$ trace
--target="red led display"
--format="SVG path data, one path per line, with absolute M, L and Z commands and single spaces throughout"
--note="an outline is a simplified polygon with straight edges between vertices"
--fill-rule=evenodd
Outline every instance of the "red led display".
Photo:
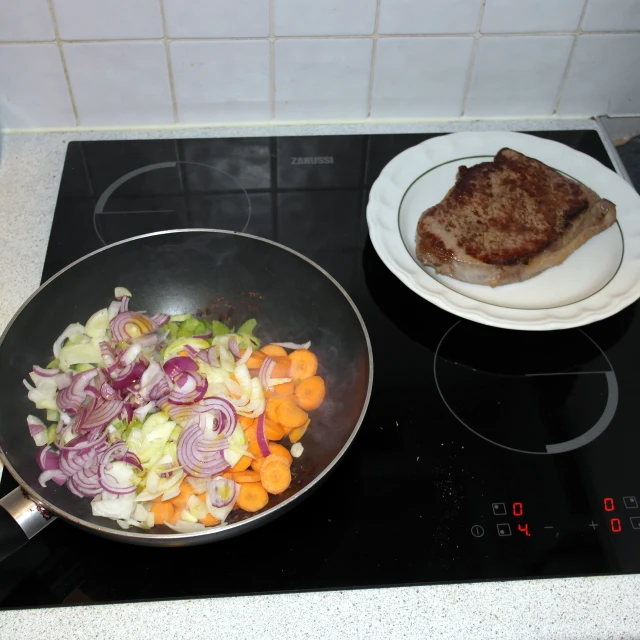
M 615 504 L 613 498 L 608 497 L 604 499 L 604 510 L 608 512 L 611 512 L 615 510 Z
M 514 516 L 522 516 L 523 514 L 523 504 L 520 502 L 514 502 L 512 505 L 512 511 Z
M 610 523 L 612 532 L 619 532 L 622 530 L 620 518 L 611 518 Z
M 528 524 L 523 524 L 525 525 L 519 524 L 518 525 L 518 531 L 525 533 L 525 536 L 530 537 L 531 535 L 529 531 Z

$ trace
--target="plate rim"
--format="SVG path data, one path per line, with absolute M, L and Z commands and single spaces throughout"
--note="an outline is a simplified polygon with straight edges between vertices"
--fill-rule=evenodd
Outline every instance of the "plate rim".
M 634 216 L 640 209 L 640 196 L 628 182 L 595 159 L 560 142 L 523 133 L 501 131 L 497 132 L 458 132 L 431 138 L 405 150 L 389 161 L 371 187 L 366 214 L 371 241 L 380 258 L 403 284 L 428 301 L 457 316 L 495 327 L 520 330 L 555 330 L 583 326 L 614 315 L 640 298 L 640 216 Z M 622 213 L 617 202 L 617 218 L 625 249 L 618 271 L 606 285 L 587 298 L 562 306 L 543 309 L 528 309 L 500 306 L 470 298 L 442 284 L 425 271 L 406 248 L 397 223 L 402 200 L 408 189 L 429 168 L 462 156 L 468 157 L 479 155 L 493 156 L 501 147 L 511 147 L 553 166 L 560 171 L 567 171 L 563 163 L 572 165 L 571 175 L 600 193 L 603 186 L 618 193 L 618 199 L 622 204 Z M 549 157 L 560 159 L 560 166 Z M 635 256 L 630 250 L 636 246 Z

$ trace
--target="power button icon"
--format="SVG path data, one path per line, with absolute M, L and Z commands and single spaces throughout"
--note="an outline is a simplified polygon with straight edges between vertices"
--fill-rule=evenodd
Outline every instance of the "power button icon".
M 478 525 L 475 525 L 471 527 L 471 532 L 474 537 L 479 538 L 483 536 L 484 534 L 484 530 L 482 526 Z

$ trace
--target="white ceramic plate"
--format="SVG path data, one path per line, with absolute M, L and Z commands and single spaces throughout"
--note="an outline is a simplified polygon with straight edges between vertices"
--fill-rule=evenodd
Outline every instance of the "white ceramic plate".
M 507 132 L 483 132 L 479 133 L 459 133 L 433 138 L 403 152 L 388 163 L 372 187 L 367 208 L 367 218 L 371 240 L 379 256 L 391 271 L 407 286 L 427 300 L 456 315 L 478 322 L 503 328 L 527 330 L 555 330 L 585 325 L 615 314 L 640 297 L 640 196 L 626 181 L 594 159 L 563 144 L 524 134 Z M 491 159 L 503 147 L 508 147 L 539 160 L 587 186 L 616 205 L 617 223 L 583 245 L 562 264 L 526 281 L 494 288 L 461 282 L 422 266 L 415 257 L 415 233 L 421 212 L 441 201 L 453 185 L 459 165 L 469 166 Z

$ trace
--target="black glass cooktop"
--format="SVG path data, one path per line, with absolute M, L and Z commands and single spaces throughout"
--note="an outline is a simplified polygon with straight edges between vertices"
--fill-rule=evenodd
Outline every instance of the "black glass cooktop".
M 391 157 L 430 135 L 365 136 L 69 143 L 43 276 L 47 278 L 67 264 L 104 244 L 146 232 L 184 227 L 228 228 L 270 238 L 302 252 L 328 270 L 349 292 L 365 319 L 373 345 L 375 376 L 370 406 L 359 435 L 335 472 L 314 494 L 276 521 L 237 538 L 201 547 L 167 549 L 133 547 L 95 537 L 57 520 L 1 566 L 0 607 L 15 607 L 416 584 L 640 572 L 640 430 L 638 426 L 640 387 L 640 322 L 634 306 L 609 319 L 580 330 L 534 333 L 499 330 L 464 321 L 440 310 L 405 288 L 383 265 L 368 240 L 365 211 L 370 186 Z M 596 131 L 537 133 L 590 154 L 610 168 L 611 163 Z M 5 493 L 16 485 L 5 471 L 0 489 Z

